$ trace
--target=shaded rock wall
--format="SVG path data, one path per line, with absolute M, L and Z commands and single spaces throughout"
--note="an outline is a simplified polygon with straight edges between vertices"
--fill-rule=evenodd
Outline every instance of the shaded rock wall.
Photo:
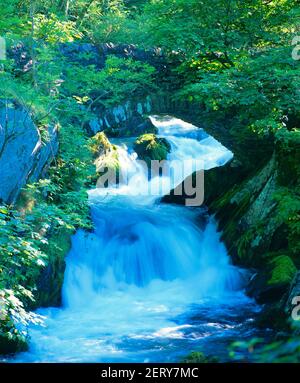
M 47 268 L 43 269 L 37 282 L 37 289 L 35 293 L 35 300 L 34 305 L 31 306 L 31 309 L 41 307 L 57 307 L 61 305 L 62 301 L 62 289 L 66 264 L 65 263 L 65 257 L 71 248 L 71 237 L 72 233 L 70 230 L 62 229 L 49 238 L 47 247 L 43 248 L 43 245 L 41 249 L 47 252 L 48 258 Z
M 126 136 L 127 135 L 142 132 L 144 131 L 144 125 L 146 120 L 145 116 L 150 114 L 153 110 L 153 103 L 150 96 L 138 102 L 128 101 L 123 105 L 119 105 L 110 109 L 98 108 L 94 108 L 92 111 L 97 117 L 89 122 L 88 130 L 92 136 L 96 134 L 96 133 L 104 130 L 109 131 L 113 134 Z
M 205 175 L 205 200 L 211 213 L 215 214 L 222 234 L 222 238 L 235 264 L 252 268 L 255 272 L 246 292 L 260 303 L 266 304 L 261 316 L 263 325 L 268 326 L 272 325 L 278 328 L 283 328 L 288 323 L 291 309 L 285 309 L 287 298 L 290 303 L 292 293 L 288 294 L 291 284 L 299 266 L 299 254 L 296 250 L 300 239 L 291 241 L 293 234 L 282 213 L 282 208 L 288 209 L 286 201 L 282 202 L 277 195 L 284 189 L 292 202 L 294 197 L 293 193 L 296 183 L 299 182 L 298 173 L 300 165 L 299 156 L 299 148 L 297 142 L 294 138 L 276 142 L 272 156 L 265 164 L 258 166 L 256 170 L 245 172 L 242 166 L 234 167 L 234 160 L 222 168 L 217 168 L 207 171 Z M 290 210 L 294 208 L 295 204 L 291 202 Z M 282 147 L 288 145 L 289 151 Z M 294 133 L 287 133 L 288 137 Z
M 43 142 L 40 134 L 26 110 L 10 103 L 0 108 L 0 200 L 6 203 L 10 204 L 15 202 L 23 186 L 28 182 L 33 182 L 37 181 L 54 157 L 58 149 L 57 128 L 54 126 L 49 126 L 47 139 Z
M 105 43 L 97 45 L 89 43 L 65 43 L 60 45 L 60 52 L 70 61 L 88 65 L 94 65 L 99 69 L 104 67 L 107 56 L 112 55 L 122 58 L 128 58 L 150 64 L 155 67 L 158 71 L 162 72 L 167 69 L 167 62 L 160 48 L 154 48 L 149 50 L 145 50 L 138 48 L 134 45 L 128 44 L 121 44 Z
M 247 289 L 247 293 L 265 306 L 261 318 L 261 324 L 266 327 L 272 325 L 282 328 L 287 325 L 287 299 L 291 300 L 291 294 L 288 294 L 294 275 L 300 266 L 299 251 L 299 236 L 297 240 L 296 218 L 297 214 L 295 211 L 294 229 L 289 226 L 283 216 L 282 209 L 296 209 L 297 199 L 293 194 L 299 184 L 300 154 L 300 140 L 297 140 L 293 132 L 286 132 L 284 138 L 276 141 L 272 135 L 260 137 L 251 132 L 239 132 L 231 130 L 230 123 L 224 121 L 223 126 L 220 122 L 208 123 L 200 106 L 193 105 L 194 111 L 190 105 L 185 103 L 170 110 L 172 114 L 206 130 L 234 153 L 234 158 L 224 166 L 206 171 L 204 179 L 205 183 L 205 203 L 211 214 L 215 215 L 222 238 L 234 263 L 240 266 L 252 269 L 254 274 Z M 184 203 L 185 197 L 175 196 L 171 195 L 163 198 L 163 202 Z M 281 202 L 279 196 L 283 188 L 287 194 L 287 202 Z M 290 202 L 290 208 L 286 206 Z

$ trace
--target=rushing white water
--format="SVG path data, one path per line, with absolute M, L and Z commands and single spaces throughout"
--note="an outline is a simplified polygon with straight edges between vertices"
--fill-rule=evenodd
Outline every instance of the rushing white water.
M 158 182 L 160 178 L 148 180 L 145 169 L 137 164 L 135 154 L 125 147 L 119 149 L 122 170 L 129 174 L 129 183 L 104 190 L 95 189 L 90 192 L 91 209 L 95 230 L 90 234 L 79 229 L 72 241 L 72 249 L 68 255 L 63 290 L 63 307 L 38 310 L 45 318 L 45 326 L 33 326 L 30 330 L 31 340 L 29 352 L 19 354 L 14 361 L 87 362 L 132 361 L 174 361 L 199 346 L 206 351 L 226 355 L 224 344 L 231 339 L 252 334 L 251 319 L 257 308 L 242 292 L 243 273 L 231 265 L 225 247 L 221 242 L 214 223 L 203 210 L 171 205 L 159 204 L 156 197 L 135 193 L 149 187 L 149 183 Z M 167 137 L 172 147 L 170 160 L 200 159 L 204 169 L 223 165 L 232 157 L 232 153 L 211 137 L 197 128 L 180 120 L 170 118 L 158 119 L 153 118 L 161 136 Z M 161 191 L 165 193 L 170 184 Z M 222 349 L 218 353 L 215 345 Z M 184 179 L 176 179 L 177 184 Z

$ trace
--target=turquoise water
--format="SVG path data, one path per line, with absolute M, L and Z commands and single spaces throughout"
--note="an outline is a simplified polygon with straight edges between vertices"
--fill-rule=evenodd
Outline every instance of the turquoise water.
M 113 185 L 106 189 L 95 189 L 90 191 L 90 204 L 95 230 L 91 233 L 79 230 L 72 240 L 72 249 L 68 255 L 63 290 L 63 307 L 37 310 L 44 318 L 44 326 L 31 326 L 29 331 L 31 339 L 29 352 L 18 354 L 13 361 L 20 362 L 148 362 L 178 361 L 192 350 L 201 350 L 207 354 L 216 355 L 222 360 L 228 360 L 227 346 L 233 341 L 260 335 L 254 324 L 254 320 L 260 308 L 242 292 L 248 276 L 246 272 L 233 266 L 222 243 L 213 218 L 208 216 L 204 208 L 198 208 L 161 204 L 159 196 L 146 193 L 150 185 L 161 183 L 160 191 L 161 195 L 188 176 L 185 170 L 170 183 L 167 175 L 150 180 L 143 167 L 139 165 L 130 146 L 119 143 L 119 155 L 122 169 L 126 174 L 128 182 L 118 187 Z M 223 165 L 232 157 L 232 153 L 214 139 L 190 124 L 171 118 L 161 120 L 153 118 L 160 135 L 168 139 L 173 149 L 168 159 L 180 162 L 196 158 L 204 169 Z

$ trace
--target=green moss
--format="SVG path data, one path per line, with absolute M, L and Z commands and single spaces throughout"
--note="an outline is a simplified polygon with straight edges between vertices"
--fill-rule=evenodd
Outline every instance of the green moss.
M 200 352 L 191 352 L 187 357 L 182 360 L 183 363 L 214 363 L 218 362 L 218 359 L 216 357 L 206 356 L 204 353 Z
M 117 175 L 119 174 L 120 166 L 119 162 L 118 153 L 115 146 L 111 144 L 111 143 L 104 132 L 100 132 L 95 135 L 91 140 L 90 148 L 93 154 L 96 158 L 94 162 L 96 169 L 97 177 L 109 171 L 115 171 Z
M 115 147 L 113 145 L 110 150 L 105 153 L 101 155 L 95 160 L 97 179 L 97 187 L 107 187 L 108 185 L 108 181 L 103 182 L 101 176 L 106 175 L 107 172 L 111 173 L 112 172 L 115 176 L 115 180 L 112 182 L 118 182 L 120 175 L 120 165 L 118 153 Z
M 102 174 L 108 170 L 112 170 L 117 172 L 118 174 L 120 167 L 119 160 L 117 150 L 113 150 L 101 156 L 96 159 L 95 162 L 97 174 Z
M 152 160 L 157 160 L 159 161 L 166 160 L 169 153 L 171 149 L 170 145 L 165 138 L 159 138 L 154 134 L 148 133 L 140 136 L 137 139 L 134 143 L 134 149 L 138 155 L 139 159 L 146 161 L 147 164 L 150 165 Z
M 271 261 L 270 260 L 270 265 L 272 269 L 270 278 L 268 281 L 268 285 L 283 284 L 289 284 L 292 280 L 297 271 L 297 270 L 293 262 L 290 257 L 283 255 L 282 255 L 275 258 Z
M 94 156 L 94 157 L 98 157 L 100 155 L 112 150 L 113 146 L 108 139 L 104 132 L 99 132 L 93 137 L 92 138 L 90 144 L 90 148 Z

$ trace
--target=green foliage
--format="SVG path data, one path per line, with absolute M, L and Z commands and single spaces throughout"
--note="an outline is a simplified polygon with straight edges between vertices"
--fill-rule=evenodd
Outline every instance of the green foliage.
M 218 362 L 218 359 L 215 357 L 205 356 L 205 354 L 201 352 L 191 352 L 187 357 L 182 360 L 183 363 L 214 363 Z
M 106 107 L 117 105 L 128 98 L 128 94 L 131 97 L 137 97 L 147 94 L 155 89 L 153 82 L 154 68 L 149 65 L 130 59 L 125 59 L 111 56 L 106 59 L 105 68 L 102 70 L 98 70 L 93 66 L 84 67 L 77 64 L 71 65 L 66 68 L 65 73 L 66 79 L 63 84 L 62 91 L 64 95 L 73 97 L 79 104 L 89 105 L 89 109 L 100 104 Z
M 201 75 L 200 81 L 187 85 L 179 93 L 179 97 L 185 97 L 196 102 L 202 103 L 206 109 L 214 113 L 234 116 L 238 111 L 239 115 L 236 123 L 240 129 L 248 128 L 258 134 L 265 134 L 276 131 L 285 127 L 285 119 L 287 114 L 294 114 L 300 112 L 300 102 L 298 90 L 300 85 L 298 76 L 299 64 L 291 58 L 290 48 L 273 48 L 242 59 L 237 65 L 220 72 L 208 72 Z M 241 127 L 243 123 L 247 123 L 245 127 Z
M 4 36 L 7 38 L 15 38 L 21 34 L 23 35 L 29 33 L 30 27 L 28 23 L 29 17 L 29 13 L 27 12 L 27 8 L 24 1 L 16 0 L 1 0 L 0 3 L 1 8 L 0 23 L 0 36 Z
M 269 285 L 282 284 L 286 284 L 290 283 L 293 279 L 297 271 L 297 270 L 292 260 L 288 256 L 282 255 L 275 258 L 270 261 L 270 265 L 272 269 L 270 278 L 268 282 Z
M 10 210 L 4 206 L 0 206 L 0 297 L 1 317 L 0 336 L 3 350 L 5 350 L 5 338 L 7 341 L 7 348 L 12 343 L 21 344 L 25 342 L 26 338 L 26 332 L 24 328 L 27 324 L 37 318 L 32 314 L 27 312 L 24 308 L 24 303 L 33 300 L 34 281 L 43 266 L 45 266 L 46 256 L 40 249 L 39 244 L 46 240 L 42 235 L 40 230 L 33 230 L 33 216 L 29 215 L 25 217 L 19 212 Z M 42 225 L 41 229 L 46 228 Z
M 82 35 L 76 28 L 75 22 L 67 20 L 61 20 L 56 14 L 51 14 L 47 16 L 43 14 L 37 14 L 35 17 L 35 21 L 36 25 L 34 37 L 38 40 L 42 40 L 48 43 L 53 44 L 71 42 L 82 37 Z
M 152 0 L 147 3 L 144 13 L 145 31 L 147 42 L 161 46 L 170 51 L 182 52 L 189 58 L 200 58 L 205 57 L 214 62 L 220 61 L 223 66 L 230 66 L 241 49 L 250 49 L 255 46 L 271 45 L 278 40 L 278 30 L 283 31 L 288 22 L 290 28 L 296 24 L 294 8 L 296 1 L 277 0 L 270 3 L 253 0 L 244 1 L 236 0 L 225 1 L 221 0 L 205 1 L 192 0 L 188 1 L 182 0 Z M 292 14 L 295 18 L 290 20 Z

